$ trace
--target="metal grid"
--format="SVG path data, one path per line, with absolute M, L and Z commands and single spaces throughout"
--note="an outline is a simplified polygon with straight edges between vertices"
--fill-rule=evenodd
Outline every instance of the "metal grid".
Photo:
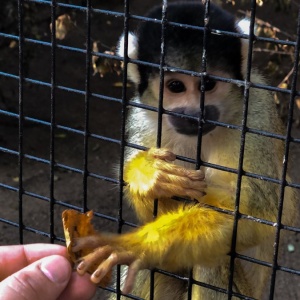
M 0 109 L 0 115 L 18 120 L 18 149 L 16 150 L 0 146 L 0 151 L 18 158 L 19 182 L 17 187 L 0 182 L 0 189 L 10 190 L 18 194 L 18 207 L 19 217 L 17 222 L 1 217 L 0 222 L 19 228 L 19 242 L 23 244 L 23 236 L 25 231 L 30 231 L 48 237 L 50 242 L 63 241 L 62 237 L 55 234 L 54 226 L 56 219 L 54 207 L 59 206 L 85 211 L 89 208 L 87 193 L 89 188 L 87 182 L 89 177 L 119 185 L 119 212 L 117 218 L 96 212 L 97 217 L 107 219 L 118 224 L 118 233 L 122 232 L 123 225 L 136 226 L 134 222 L 123 219 L 123 174 L 124 150 L 126 146 L 133 147 L 139 149 L 146 149 L 138 145 L 130 144 L 125 138 L 126 116 L 126 107 L 135 106 L 158 112 L 158 126 L 157 147 L 161 145 L 162 113 L 177 115 L 163 110 L 163 84 L 164 72 L 169 70 L 164 64 L 164 33 L 166 26 L 182 26 L 175 23 L 167 22 L 167 1 L 163 0 L 162 20 L 153 20 L 129 13 L 130 0 L 124 1 L 124 13 L 92 8 L 91 0 L 86 0 L 86 6 L 73 5 L 53 0 L 18 0 L 18 35 L 8 34 L 0 31 L 0 37 L 18 42 L 19 62 L 18 74 L 3 72 L 0 68 L 0 76 L 17 80 L 19 88 L 19 101 L 18 114 L 4 109 Z M 242 299 L 253 299 L 246 296 L 233 292 L 233 280 L 234 262 L 237 258 L 268 267 L 272 269 L 269 291 L 269 299 L 273 299 L 274 295 L 276 276 L 278 270 L 300 276 L 300 270 L 289 268 L 278 264 L 278 258 L 280 235 L 282 229 L 300 233 L 300 228 L 282 225 L 281 220 L 285 186 L 300 189 L 300 183 L 287 183 L 286 177 L 290 143 L 300 144 L 300 139 L 294 138 L 291 134 L 295 97 L 300 95 L 297 89 L 300 43 L 300 10 L 298 16 L 297 41 L 287 41 L 269 38 L 257 37 L 254 33 L 254 25 L 256 9 L 256 1 L 251 1 L 250 31 L 249 35 L 221 32 L 221 34 L 235 36 L 249 39 L 249 46 L 246 77 L 245 81 L 226 79 L 216 76 L 209 76 L 214 79 L 239 85 L 244 87 L 244 101 L 243 122 L 241 126 L 237 126 L 214 121 L 206 121 L 219 126 L 228 127 L 242 132 L 241 138 L 239 164 L 237 169 L 233 169 L 210 164 L 199 159 L 194 160 L 183 157 L 177 158 L 194 163 L 197 169 L 202 165 L 234 173 L 238 175 L 235 209 L 233 212 L 214 208 L 219 211 L 234 216 L 234 224 L 232 244 L 229 283 L 227 290 L 194 280 L 191 275 L 187 278 L 161 270 L 152 271 L 151 300 L 154 296 L 154 274 L 157 272 L 187 281 L 190 300 L 193 283 L 228 295 L 228 299 L 235 297 Z M 253 221 L 276 227 L 273 262 L 269 263 L 235 253 L 238 219 L 250 217 L 239 212 L 239 201 L 242 176 L 247 176 L 272 182 L 280 185 L 281 189 L 277 222 L 272 222 L 252 217 Z M 131 20 L 162 23 L 162 47 L 161 60 L 159 65 L 117 56 L 93 51 L 91 47 L 91 21 L 92 15 L 107 15 L 123 19 L 125 38 L 124 42 L 126 54 L 128 43 L 128 34 Z M 62 7 L 83 12 L 85 16 L 86 30 L 86 49 L 61 45 L 56 39 L 55 25 L 51 34 L 51 41 L 47 42 L 36 39 L 27 38 L 24 34 L 24 3 L 37 3 L 51 7 L 51 23 L 54 24 L 57 17 L 57 8 Z M 290 90 L 251 82 L 251 74 L 253 45 L 253 41 L 259 41 L 294 46 L 294 62 L 292 82 Z M 290 98 L 286 132 L 284 136 L 268 132 L 253 129 L 246 126 L 249 91 L 250 87 L 288 94 Z M 279 180 L 258 174 L 242 171 L 246 132 L 283 140 L 285 144 L 285 158 L 282 168 L 282 176 Z M 151 66 L 159 69 L 161 77 L 158 109 L 128 100 L 127 81 L 127 66 L 129 62 Z M 91 55 L 123 61 L 124 67 L 122 98 L 116 98 L 101 94 L 92 92 L 90 88 L 91 66 Z M 90 132 L 90 97 L 121 104 L 121 132 L 120 139 L 115 139 Z M 120 163 L 118 179 L 90 172 L 88 165 L 89 138 L 93 138 L 120 145 Z M 76 89 L 57 84 L 56 76 L 57 70 L 56 53 L 58 49 L 65 51 L 77 52 L 85 54 L 85 89 Z M 72 127 L 56 124 L 56 93 L 57 89 L 84 96 L 84 129 L 80 130 Z M 24 47 L 26 43 L 41 45 L 51 49 L 51 82 L 26 77 L 24 71 Z M 55 159 L 56 152 L 55 133 L 57 129 L 83 136 L 83 168 L 75 168 L 65 164 L 57 163 Z M 50 88 L 51 100 L 51 117 L 50 122 L 25 115 L 23 107 L 25 82 Z M 55 199 L 55 168 L 59 168 L 81 175 L 83 188 L 82 203 L 81 207 Z M 50 128 L 50 154 L 49 159 L 45 159 L 24 153 L 24 121 Z M 23 164 L 25 159 L 45 164 L 49 167 L 50 183 L 49 188 L 50 196 L 46 197 L 36 193 L 27 191 L 23 186 Z M 50 215 L 49 224 L 49 231 L 42 231 L 24 224 L 23 219 L 23 196 L 29 196 L 48 203 Z M 202 59 L 202 69 L 200 73 L 177 69 L 181 73 L 201 77 L 202 83 L 201 105 L 204 106 L 204 78 L 206 74 L 206 55 Z M 116 289 L 108 288 L 108 291 L 116 292 L 117 298 L 120 298 L 120 270 L 118 269 L 116 281 Z M 208 22 L 204 28 L 204 49 L 205 47 L 206 32 L 210 31 Z M 198 140 L 198 153 L 201 153 L 201 129 Z M 206 17 L 209 16 L 209 1 L 206 1 Z M 154 206 L 154 216 L 157 211 L 157 200 Z M 133 296 L 127 296 L 132 299 L 140 299 Z M 184 25 L 191 28 L 198 30 L 190 26 Z

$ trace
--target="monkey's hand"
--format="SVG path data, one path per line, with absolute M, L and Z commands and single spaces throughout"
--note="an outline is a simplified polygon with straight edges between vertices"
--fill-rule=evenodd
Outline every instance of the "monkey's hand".
M 96 271 L 91 275 L 91 280 L 96 283 L 100 282 L 105 275 L 115 266 L 119 264 L 128 265 L 128 271 L 124 287 L 122 292 L 127 293 L 131 291 L 138 271 L 142 269 L 160 268 L 171 272 L 186 270 L 197 264 L 205 266 L 213 266 L 218 265 L 220 261 L 226 258 L 230 250 L 233 222 L 233 217 L 223 213 L 204 207 L 200 204 L 182 207 L 177 210 L 167 214 L 162 215 L 154 221 L 134 230 L 132 232 L 119 235 L 107 235 L 103 234 L 85 237 L 77 239 L 71 250 L 75 252 L 88 248 L 93 250 L 93 252 L 81 258 L 76 270 L 82 275 L 92 266 L 97 265 Z M 258 225 L 250 223 L 240 230 L 244 233 L 238 236 L 237 245 L 247 243 L 253 245 L 257 240 L 257 234 L 260 234 L 260 230 L 256 230 L 253 227 Z M 248 220 L 243 220 L 240 227 Z
M 166 149 L 151 148 L 149 151 L 140 152 L 133 159 L 126 163 L 125 168 L 124 179 L 129 184 L 127 188 L 132 197 L 153 199 L 160 198 L 169 198 L 173 196 L 188 197 L 194 199 L 200 199 L 204 194 L 204 189 L 206 188 L 206 184 L 204 180 L 204 173 L 200 170 L 193 170 L 182 168 L 172 163 L 170 163 L 176 159 L 176 155 Z
M 132 290 L 135 278 L 139 270 L 147 268 L 146 262 L 143 258 L 143 254 L 133 249 L 129 250 L 129 247 L 125 248 L 130 244 L 132 246 L 132 240 L 129 244 L 120 240 L 128 235 L 113 235 L 103 234 L 80 238 L 76 240 L 71 251 L 76 252 L 87 248 L 94 249 L 94 251 L 87 255 L 81 258 L 77 268 L 77 272 L 82 275 L 86 273 L 91 266 L 98 265 L 97 269 L 91 276 L 91 281 L 96 284 L 100 283 L 103 278 L 110 272 L 113 267 L 119 264 L 128 265 L 128 271 L 125 283 L 122 292 L 124 293 L 128 293 Z

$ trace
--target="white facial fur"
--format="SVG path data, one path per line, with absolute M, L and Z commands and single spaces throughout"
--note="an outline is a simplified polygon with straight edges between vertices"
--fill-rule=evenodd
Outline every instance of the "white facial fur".
M 248 39 L 241 39 L 242 49 L 241 48 L 242 60 L 242 74 L 244 78 L 245 76 L 247 67 L 247 63 L 248 49 L 249 43 Z M 244 34 L 249 35 L 250 31 L 250 20 L 245 18 L 245 19 L 240 20 L 236 25 L 237 30 L 242 34 Z M 256 30 L 254 28 L 254 34 Z
M 137 59 L 138 57 L 138 40 L 136 36 L 132 32 L 128 32 L 128 51 L 127 56 L 131 59 Z M 135 84 L 139 84 L 140 82 L 140 76 L 138 72 L 137 65 L 135 64 L 129 63 L 128 66 L 128 75 L 131 81 L 135 83 Z M 122 57 L 124 57 L 125 46 L 124 48 L 125 39 L 124 34 L 120 38 L 117 49 L 117 54 Z

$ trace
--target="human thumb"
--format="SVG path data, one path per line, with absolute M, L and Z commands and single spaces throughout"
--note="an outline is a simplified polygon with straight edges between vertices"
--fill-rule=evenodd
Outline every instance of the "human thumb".
M 16 299 L 21 300 L 56 300 L 66 287 L 71 277 L 71 265 L 65 257 L 57 255 L 53 255 L 37 261 L 8 277 L 0 283 L 0 300 L 14 300 Z

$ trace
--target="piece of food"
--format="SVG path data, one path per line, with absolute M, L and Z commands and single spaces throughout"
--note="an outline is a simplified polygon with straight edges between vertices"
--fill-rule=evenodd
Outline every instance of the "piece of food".
M 76 253 L 72 251 L 72 246 L 77 238 L 85 237 L 97 234 L 97 233 L 92 224 L 91 221 L 93 217 L 93 212 L 89 211 L 85 213 L 81 213 L 72 209 L 63 211 L 62 215 L 62 219 L 64 231 L 66 242 L 67 250 L 71 260 L 75 265 L 80 262 L 81 258 L 91 253 L 95 249 L 89 248 L 83 249 L 77 252 Z M 109 283 L 111 279 L 111 271 L 103 278 L 99 284 L 102 287 L 106 287 Z M 91 274 L 98 268 L 99 262 L 97 262 L 89 268 L 88 272 Z

